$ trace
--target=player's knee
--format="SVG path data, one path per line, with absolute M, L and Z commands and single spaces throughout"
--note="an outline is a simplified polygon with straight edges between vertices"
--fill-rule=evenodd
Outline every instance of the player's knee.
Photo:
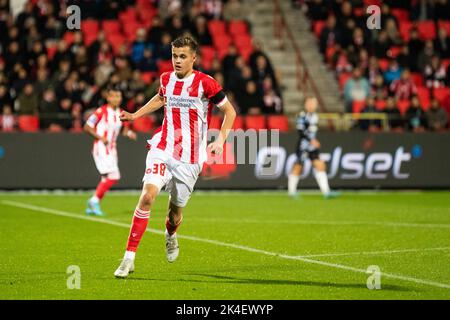
M 150 192 L 143 192 L 140 199 L 141 205 L 147 207 L 151 206 L 154 202 L 156 198 L 156 195 Z

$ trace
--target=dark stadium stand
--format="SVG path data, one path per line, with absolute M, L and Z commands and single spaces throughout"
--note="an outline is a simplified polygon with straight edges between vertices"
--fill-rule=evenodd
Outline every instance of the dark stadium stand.
M 0 30 L 8 30 L 0 34 L 0 131 L 25 131 L 32 132 L 40 130 L 55 132 L 65 131 L 80 132 L 83 123 L 92 110 L 104 104 L 104 88 L 109 81 L 120 86 L 124 92 L 123 107 L 129 111 L 134 111 L 157 92 L 161 73 L 172 70 L 170 43 L 177 35 L 187 32 L 196 37 L 200 44 L 198 69 L 216 77 L 233 100 L 233 103 L 244 118 L 247 110 L 261 115 L 260 120 L 246 119 L 235 126 L 244 128 L 249 127 L 265 128 L 269 126 L 284 129 L 287 121 L 282 114 L 282 108 L 273 106 L 282 96 L 272 66 L 268 60 L 258 69 L 257 57 L 269 58 L 262 52 L 254 50 L 250 22 L 242 20 L 226 20 L 222 17 L 221 8 L 212 10 L 208 0 L 183 1 L 180 8 L 158 8 L 158 1 L 144 0 L 89 1 L 85 0 L 71 1 L 48 0 L 44 1 L 28 0 L 20 13 L 13 17 L 10 2 L 5 0 L 0 8 Z M 66 25 L 66 7 L 70 4 L 78 5 L 81 10 L 81 30 L 67 30 Z M 147 132 L 157 127 L 163 116 L 159 113 L 135 122 L 133 125 L 136 131 Z M 247 94 L 244 89 L 249 81 L 256 83 L 256 100 L 243 99 Z M 25 84 L 31 84 L 32 90 L 24 94 Z M 250 68 L 250 77 L 244 76 L 244 68 Z M 278 114 L 276 119 L 267 121 L 274 113 Z M 258 105 L 245 105 L 257 101 Z M 222 7 L 226 6 L 227 1 L 223 1 Z M 273 81 L 265 81 L 267 77 Z
M 384 112 L 387 96 L 395 97 L 395 104 L 400 113 L 406 129 L 410 116 L 409 110 L 413 97 L 417 96 L 424 114 L 433 113 L 434 109 L 430 111 L 430 102 L 433 97 L 437 99 L 440 107 L 446 110 L 446 114 L 450 116 L 450 1 L 427 1 L 425 7 L 421 1 L 378 1 L 374 0 L 352 1 L 307 0 L 294 2 L 304 6 L 311 21 L 311 30 L 316 36 L 328 67 L 336 71 L 336 76 L 346 103 L 346 111 L 356 113 L 364 112 L 369 98 L 375 98 L 376 112 Z M 366 9 L 368 5 L 378 5 L 381 9 L 381 30 L 369 30 L 366 25 L 367 18 Z M 369 82 L 369 90 L 362 93 L 350 91 L 354 83 L 364 87 L 364 82 Z M 355 68 L 362 70 L 362 77 L 352 80 L 352 73 Z M 411 70 L 410 78 L 400 79 L 403 70 Z M 383 80 L 380 87 L 375 82 L 377 75 L 381 75 Z M 411 94 L 402 95 L 409 90 Z M 449 124 L 447 116 L 447 128 Z

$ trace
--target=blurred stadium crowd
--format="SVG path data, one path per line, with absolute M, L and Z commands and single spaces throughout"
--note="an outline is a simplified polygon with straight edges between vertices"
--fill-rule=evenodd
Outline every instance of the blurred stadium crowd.
M 392 130 L 420 132 L 426 130 L 442 131 L 449 127 L 450 103 L 450 6 L 449 0 L 352 0 L 348 1 L 338 0 L 314 0 L 298 1 L 294 0 L 293 4 L 306 12 L 311 21 L 311 30 L 315 33 L 326 64 L 334 71 L 339 82 L 347 112 L 362 113 L 387 113 L 389 121 L 389 126 Z M 374 4 L 379 6 L 381 15 L 381 28 L 370 30 L 366 23 L 368 16 L 365 8 Z M 380 129 L 380 120 L 364 120 L 359 123 L 360 129 L 376 131 Z
M 211 75 L 219 81 L 241 115 L 283 114 L 279 77 L 258 42 L 251 37 L 251 26 L 246 19 L 248 15 L 240 0 L 193 0 L 189 1 L 171 0 L 129 0 L 98 1 L 28 0 L 19 14 L 13 16 L 9 0 L 0 0 L 0 131 L 26 131 L 48 130 L 54 132 L 69 130 L 76 132 L 81 131 L 85 120 L 93 109 L 105 103 L 105 88 L 107 83 L 117 84 L 123 91 L 123 107 L 131 113 L 141 106 L 158 91 L 160 73 L 171 70 L 171 41 L 185 33 L 193 35 L 201 45 L 196 68 Z M 66 23 L 68 17 L 67 7 L 74 4 L 81 9 L 81 30 L 68 30 Z M 137 130 L 148 132 L 162 119 L 162 112 L 154 116 L 145 118 L 135 124 Z

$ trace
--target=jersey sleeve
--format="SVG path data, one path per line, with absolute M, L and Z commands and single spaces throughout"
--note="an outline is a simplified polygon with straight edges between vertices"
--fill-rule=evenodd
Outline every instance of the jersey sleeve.
M 100 121 L 104 113 L 102 108 L 98 108 L 93 114 L 91 114 L 86 123 L 87 124 L 91 127 L 95 129 L 97 125 Z
M 206 76 L 203 82 L 205 96 L 213 103 L 219 107 L 223 106 L 226 102 L 227 98 L 221 86 L 215 79 L 210 76 Z
M 169 75 L 170 77 L 170 73 L 165 72 L 160 75 L 160 84 L 159 88 L 158 93 L 160 97 L 164 97 L 166 91 L 166 87 L 168 80 Z

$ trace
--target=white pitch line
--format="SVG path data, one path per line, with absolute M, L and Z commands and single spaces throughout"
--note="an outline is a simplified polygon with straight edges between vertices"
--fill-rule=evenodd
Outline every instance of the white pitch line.
M 300 256 L 294 256 L 271 252 L 250 247 L 213 240 L 190 236 L 182 235 L 178 235 L 179 238 L 184 239 L 212 244 L 225 247 L 238 249 L 250 252 L 258 253 L 270 256 L 278 257 L 291 260 L 301 261 L 307 263 L 325 266 L 333 268 L 351 271 L 359 273 L 367 273 L 365 269 L 361 269 L 339 264 L 325 262 L 323 261 L 310 259 Z M 50 214 L 78 219 L 91 221 L 118 226 L 130 229 L 130 224 L 121 223 L 105 219 L 85 216 L 78 214 L 37 206 L 13 201 L 3 200 L 2 204 Z M 394 274 L 381 272 L 380 274 L 385 277 L 395 279 L 417 283 L 441 288 L 450 289 L 450 285 L 433 281 Z M 164 232 L 155 229 L 147 228 L 147 231 L 153 233 L 162 235 Z
M 192 217 L 190 221 L 199 221 L 212 222 L 217 221 L 233 223 L 244 223 L 267 224 L 300 224 L 311 225 L 315 224 L 320 225 L 360 225 L 375 226 L 405 227 L 442 228 L 450 228 L 450 224 L 432 224 L 428 223 L 424 224 L 418 223 L 387 222 L 377 221 L 337 221 L 305 220 L 264 220 L 242 219 L 204 218 L 200 218 Z
M 377 251 L 370 251 L 342 253 L 330 253 L 318 254 L 300 255 L 299 257 L 307 258 L 316 257 L 328 257 L 341 256 L 364 255 L 380 255 L 398 253 L 422 252 L 429 251 L 443 251 L 450 250 L 450 247 L 438 247 L 436 248 L 428 248 L 406 249 L 393 250 Z

